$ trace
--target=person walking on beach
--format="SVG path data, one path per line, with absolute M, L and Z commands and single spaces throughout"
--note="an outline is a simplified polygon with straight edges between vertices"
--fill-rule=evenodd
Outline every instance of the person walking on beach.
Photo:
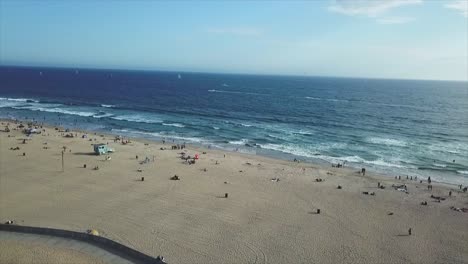
M 412 234 L 412 228 L 409 228 L 408 231 L 408 235 L 411 236 Z

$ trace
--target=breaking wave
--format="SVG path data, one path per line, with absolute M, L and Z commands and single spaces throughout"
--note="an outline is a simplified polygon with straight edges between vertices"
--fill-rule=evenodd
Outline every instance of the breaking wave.
M 186 126 L 185 125 L 178 123 L 162 123 L 162 125 L 166 126 L 170 126 L 182 128 Z

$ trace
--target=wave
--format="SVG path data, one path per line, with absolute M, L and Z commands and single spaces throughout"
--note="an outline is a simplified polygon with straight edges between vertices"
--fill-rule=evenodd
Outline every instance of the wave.
M 392 146 L 396 146 L 403 147 L 407 145 L 408 144 L 404 141 L 396 139 L 388 138 L 371 137 L 366 139 L 366 141 L 367 141 L 374 144 Z
M 172 139 L 181 141 L 185 142 L 189 142 L 201 144 L 210 144 L 210 146 L 212 142 L 206 139 L 201 138 L 197 137 L 182 136 L 175 134 L 169 134 L 162 132 L 163 133 L 157 132 L 148 132 L 135 130 L 121 129 L 112 129 L 112 131 L 119 132 L 129 135 L 139 135 L 148 136 L 160 139 Z
M 209 91 L 207 92 L 217 93 L 221 93 L 238 94 L 255 95 L 268 95 L 266 94 L 257 93 L 249 92 L 233 91 L 224 90 L 210 89 L 206 91 Z
M 143 116 L 141 115 L 136 114 L 132 115 L 124 115 L 114 116 L 110 118 L 121 121 L 135 122 L 140 123 L 146 123 L 151 124 L 162 123 L 162 120 L 158 119 L 154 119 Z
M 211 127 L 216 130 L 219 130 L 220 128 L 215 126 Z
M 296 156 L 300 156 L 308 158 L 320 159 L 331 163 L 346 162 L 358 164 L 365 164 L 378 166 L 398 168 L 409 168 L 405 166 L 394 162 L 383 160 L 385 159 L 367 160 L 358 156 L 332 156 L 324 155 L 314 150 L 310 149 L 306 149 L 294 146 L 289 145 L 271 144 L 259 144 L 262 149 L 266 149 L 283 152 L 283 153 L 295 155 Z
M 230 144 L 237 145 L 244 145 L 248 143 L 248 140 L 246 139 L 241 139 L 239 140 L 235 141 L 231 141 L 227 142 Z
M 55 113 L 60 113 L 70 115 L 75 115 L 85 117 L 90 117 L 96 114 L 93 112 L 77 111 L 69 110 L 58 108 L 43 108 L 37 110 L 41 111 Z
M 36 111 L 52 113 L 56 113 L 63 114 L 80 116 L 85 117 L 91 117 L 97 114 L 95 112 L 83 111 L 73 110 L 62 108 L 60 108 L 60 105 L 49 105 L 37 106 L 33 105 L 31 106 L 16 106 L 11 107 L 14 109 L 25 110 Z
M 102 104 L 99 106 L 106 108 L 113 108 L 116 106 L 114 105 Z
M 10 98 L 0 97 L 0 100 L 4 101 L 21 102 L 31 102 L 38 103 L 41 101 L 27 98 Z
M 257 144 L 261 147 L 259 148 L 277 151 L 298 156 L 308 157 L 310 158 L 315 157 L 320 154 L 313 152 L 309 150 L 293 146 L 278 144 L 273 144 L 267 143 L 269 144 Z
M 448 165 L 434 163 L 433 165 L 437 167 L 446 168 L 447 166 Z
M 283 136 L 271 134 L 267 134 L 267 138 L 268 137 L 275 139 L 283 140 L 287 140 L 288 138 Z
M 453 171 L 453 170 L 445 168 L 438 167 L 428 166 L 421 166 L 416 169 L 420 170 L 424 170 L 439 171 Z
M 185 125 L 178 123 L 162 123 L 162 125 L 167 126 L 171 126 L 175 127 L 184 128 L 185 126 Z
M 314 135 L 314 134 L 308 131 L 305 131 L 301 130 L 299 131 L 295 131 L 291 133 L 294 134 L 299 135 L 310 136 Z
M 372 166 L 372 165 L 380 167 L 386 167 L 404 169 L 408 169 L 409 167 L 393 162 L 385 160 L 381 158 L 374 160 L 367 160 L 359 156 L 352 156 L 334 157 L 323 155 L 319 155 L 318 157 L 329 162 L 334 163 L 346 161 L 346 162 L 358 164 L 366 164 Z
M 468 175 L 468 171 L 464 171 L 458 170 L 457 173 L 461 174 Z
M 95 118 L 105 118 L 114 116 L 114 114 L 102 112 L 100 112 L 92 116 Z
M 350 102 L 349 100 L 341 99 L 326 98 L 322 98 L 306 96 L 305 98 L 311 100 L 329 101 L 332 102 Z
M 454 154 L 467 153 L 468 151 L 468 144 L 460 143 L 462 142 L 444 142 L 446 143 L 435 144 L 427 146 L 428 149 L 435 152 L 441 152 Z

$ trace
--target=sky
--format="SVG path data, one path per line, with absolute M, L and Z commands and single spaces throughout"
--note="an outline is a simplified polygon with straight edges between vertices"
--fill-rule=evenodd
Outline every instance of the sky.
M 231 73 L 358 77 L 412 79 L 468 80 L 468 0 L 385 0 L 263 1 L 101 1 L 94 0 L 68 1 L 26 0 L 16 1 L 0 0 L 0 65 L 43 66 L 82 68 L 107 68 Z

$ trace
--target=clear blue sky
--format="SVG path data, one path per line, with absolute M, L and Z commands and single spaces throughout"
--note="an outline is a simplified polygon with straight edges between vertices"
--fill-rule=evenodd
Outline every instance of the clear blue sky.
M 295 74 L 299 75 L 426 79 L 445 79 L 468 80 L 468 23 L 467 12 L 468 0 L 427 1 L 421 0 L 390 0 L 382 1 L 346 0 L 281 2 L 277 1 L 90 1 L 49 1 L 27 0 L 13 1 L 0 0 L 0 65 L 32 65 L 80 67 L 136 69 L 266 74 Z

